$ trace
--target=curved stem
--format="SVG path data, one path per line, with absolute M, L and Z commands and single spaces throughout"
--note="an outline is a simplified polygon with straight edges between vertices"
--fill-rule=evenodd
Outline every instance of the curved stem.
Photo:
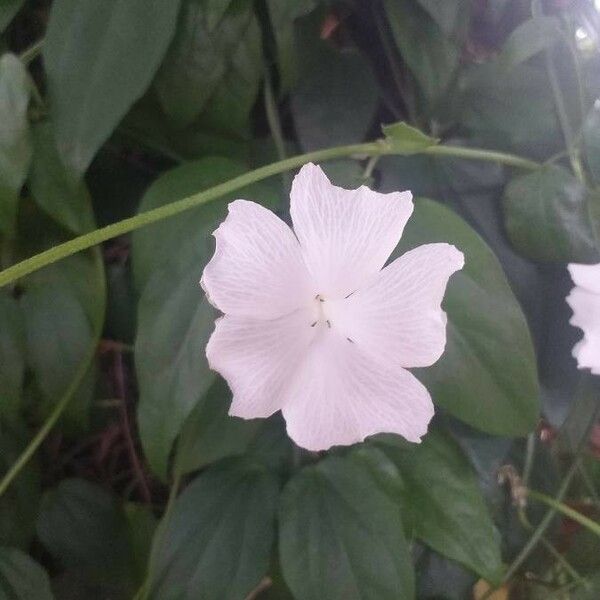
M 49 249 L 0 272 L 0 287 L 7 285 L 22 277 L 50 264 L 115 237 L 138 229 L 207 203 L 250 184 L 298 167 L 308 162 L 324 161 L 345 156 L 357 156 L 362 158 L 396 153 L 386 139 L 373 142 L 331 148 L 299 155 L 261 167 L 194 195 L 172 203 L 137 215 L 96 230 Z M 453 146 L 433 146 L 422 150 L 423 154 L 496 162 L 509 166 L 530 170 L 538 168 L 539 164 L 530 160 L 506 153 Z
M 25 50 L 19 55 L 20 60 L 26 65 L 35 59 L 42 51 L 45 40 L 46 39 L 42 38 L 36 42 Z

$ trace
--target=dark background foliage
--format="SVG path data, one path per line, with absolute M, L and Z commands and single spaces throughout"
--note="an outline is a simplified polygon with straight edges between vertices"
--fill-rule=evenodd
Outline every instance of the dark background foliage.
M 207 366 L 203 351 L 216 315 L 199 290 L 198 279 L 213 249 L 210 235 L 235 197 L 253 199 L 287 217 L 288 171 L 54 263 L 0 289 L 0 471 L 0 596 L 13 599 L 86 598 L 333 600 L 371 599 L 600 598 L 600 542 L 589 530 L 530 501 L 526 511 L 514 502 L 528 485 L 596 520 L 600 509 L 600 430 L 596 422 L 598 382 L 578 370 L 570 352 L 581 333 L 568 324 L 569 262 L 600 262 L 600 51 L 600 6 L 589 0 L 4 0 L 0 1 L 0 266 L 4 269 L 61 242 L 186 197 L 264 165 L 297 154 L 381 138 L 381 124 L 405 121 L 425 135 L 402 126 L 385 130 L 396 153 L 380 157 L 341 151 L 323 167 L 334 182 L 348 188 L 365 183 L 381 191 L 410 189 L 419 200 L 398 252 L 428 241 L 452 241 L 466 253 L 466 268 L 451 280 L 444 306 L 449 315 L 447 352 L 434 367 L 416 372 L 431 392 L 438 410 L 430 433 L 418 447 L 389 434 L 319 456 L 294 448 L 278 415 L 261 422 L 228 417 L 229 390 Z M 477 148 L 520 156 L 540 164 L 527 171 L 481 151 L 468 160 L 460 150 Z M 37 451 L 17 463 L 26 447 Z

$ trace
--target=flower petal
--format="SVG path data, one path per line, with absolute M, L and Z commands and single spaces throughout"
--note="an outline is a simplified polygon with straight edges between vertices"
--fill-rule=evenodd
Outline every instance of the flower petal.
M 573 317 L 569 320 L 571 324 L 582 329 L 585 337 L 573 348 L 573 355 L 576 359 L 580 369 L 589 368 L 593 374 L 600 375 L 600 295 L 579 287 L 575 287 L 566 299 L 573 312 Z
M 568 265 L 568 269 L 575 284 L 580 287 L 600 294 L 600 264 L 593 265 L 579 264 L 572 263 Z
M 225 313 L 234 315 L 259 319 L 273 319 L 289 313 L 301 306 L 308 304 L 314 295 L 298 242 L 290 228 L 272 212 L 256 203 L 243 200 L 236 200 L 230 204 L 227 218 L 214 233 L 216 240 L 215 254 L 204 269 L 201 284 L 212 304 Z
M 219 372 L 227 381 L 233 393 L 233 399 L 229 414 L 247 419 L 268 417 L 281 408 L 283 394 L 315 334 L 315 330 L 310 326 L 312 316 L 309 311 L 299 310 L 292 314 L 276 319 L 267 321 L 227 315 L 217 320 L 215 329 L 208 343 L 206 351 L 209 364 L 212 369 Z
M 413 210 L 412 196 L 410 192 L 384 194 L 375 192 L 363 186 L 355 190 L 347 190 L 332 185 L 321 169 L 310 162 L 302 168 L 294 180 L 291 192 L 291 214 L 294 230 L 301 244 L 305 261 L 316 285 L 316 292 L 328 297 L 342 298 L 354 291 L 377 273 L 383 266 L 400 239 L 403 229 Z
M 354 293 L 347 299 L 335 302 L 331 310 L 331 321 L 364 351 L 382 364 L 394 367 L 424 367 L 435 363 L 444 351 L 446 340 L 446 315 L 440 307 L 449 278 L 456 271 L 462 268 L 464 261 L 463 254 L 450 244 L 437 243 L 420 246 L 400 257 L 384 268 L 371 285 Z
M 361 441 L 366 437 L 381 432 L 391 432 L 400 434 L 410 441 L 418 442 L 425 433 L 434 412 L 430 396 L 424 386 L 410 373 L 403 369 L 392 370 L 384 368 L 361 351 L 357 345 L 350 342 L 334 329 L 323 328 L 319 331 L 305 359 L 300 366 L 287 392 L 282 411 L 287 424 L 288 435 L 300 446 L 313 451 L 324 450 L 336 445 L 346 445 Z

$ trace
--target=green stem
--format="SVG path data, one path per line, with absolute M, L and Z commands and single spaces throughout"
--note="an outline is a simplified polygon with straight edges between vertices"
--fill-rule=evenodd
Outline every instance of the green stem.
M 600 523 L 596 522 L 565 504 L 541 492 L 534 490 L 528 490 L 527 493 L 529 497 L 540 502 L 545 504 L 553 509 L 554 511 L 559 512 L 575 521 L 596 535 L 600 537 Z
M 42 51 L 45 40 L 46 39 L 42 38 L 36 42 L 24 51 L 19 55 L 20 60 L 26 65 L 33 61 Z
M 356 155 L 363 158 L 395 153 L 391 144 L 384 140 L 372 142 L 324 149 L 296 156 L 261 167 L 194 195 L 172 203 L 137 215 L 96 230 L 61 244 L 14 265 L 0 272 L 0 288 L 20 278 L 64 258 L 108 240 L 181 213 L 209 202 L 250 184 L 298 167 L 310 161 L 318 162 L 346 156 Z M 424 154 L 496 162 L 509 166 L 530 170 L 538 169 L 539 164 L 530 160 L 506 153 L 453 146 L 433 146 L 423 150 Z

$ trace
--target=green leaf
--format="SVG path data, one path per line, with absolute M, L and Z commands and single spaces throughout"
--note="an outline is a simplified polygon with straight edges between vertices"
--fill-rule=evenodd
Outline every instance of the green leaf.
M 2 0 L 0 3 L 0 33 L 5 30 L 21 8 L 25 0 Z
M 129 503 L 124 506 L 125 515 L 127 522 L 127 529 L 131 560 L 135 572 L 136 582 L 139 585 L 144 581 L 147 569 L 152 544 L 152 540 L 157 528 L 158 520 L 154 514 L 152 506 L 133 503 Z
M 459 50 L 453 42 L 444 37 L 438 26 L 428 14 L 412 0 L 383 0 L 385 9 L 395 42 L 404 60 L 418 83 L 428 111 L 432 111 L 436 104 L 442 97 L 450 85 L 459 61 Z
M 19 59 L 11 54 L 5 54 L 0 59 L 0 233 L 12 234 L 16 222 L 19 194 L 25 180 L 31 156 L 31 148 L 27 112 L 29 101 L 29 83 L 27 71 Z
M 298 62 L 299 57 L 296 51 L 295 34 L 295 20 L 309 13 L 315 6 L 315 0 L 266 0 L 269 13 L 273 35 L 275 39 L 277 61 L 279 72 L 279 86 L 282 93 L 289 91 L 297 81 L 299 67 Z
M 446 350 L 440 360 L 431 367 L 413 371 L 429 390 L 435 403 L 474 427 L 492 434 L 510 436 L 524 435 L 536 426 L 539 414 L 539 395 L 535 356 L 526 320 L 507 282 L 499 262 L 483 240 L 454 212 L 431 200 L 418 200 L 395 255 L 425 243 L 446 242 L 453 244 L 465 254 L 465 267 L 451 277 L 444 301 L 443 307 L 448 317 Z
M 558 18 L 551 16 L 539 16 L 527 20 L 516 27 L 506 41 L 498 58 L 501 65 L 509 69 L 526 61 L 544 50 L 549 49 L 560 40 L 560 30 Z
M 251 35 L 256 42 L 260 40 L 252 5 L 248 0 L 186 0 L 183 4 L 176 35 L 155 80 L 157 95 L 165 111 L 178 127 L 188 126 L 203 110 L 213 95 L 219 93 L 219 86 L 229 79 L 231 85 L 235 79 L 252 90 L 251 107 L 256 97 L 261 70 L 260 54 L 247 55 L 247 36 Z M 246 57 L 255 59 L 244 64 L 238 61 Z M 241 47 L 244 56 L 237 56 Z M 238 95 L 235 102 L 241 102 Z
M 511 242 L 520 253 L 535 260 L 544 261 L 577 262 L 597 262 L 599 258 L 597 234 L 591 219 L 592 204 L 598 202 L 574 176 L 560 166 L 548 165 L 530 174 L 522 175 L 511 180 L 505 189 L 504 202 L 504 212 L 506 229 Z
M 586 161 L 589 170 L 596 185 L 600 185 L 600 101 L 596 101 L 583 123 L 582 130 Z
M 421 444 L 408 446 L 397 436 L 386 436 L 376 443 L 397 465 L 405 482 L 404 493 L 412 515 L 415 536 L 440 553 L 463 564 L 491 583 L 500 583 L 503 568 L 500 549 L 500 535 L 493 523 L 482 496 L 474 471 L 457 444 L 444 434 L 430 430 Z
M 0 415 L 12 421 L 16 419 L 21 407 L 23 381 L 25 369 L 25 338 L 23 317 L 18 301 L 8 294 L 0 292 Z
M 440 28 L 446 37 L 462 33 L 468 28 L 471 9 L 471 4 L 470 0 L 418 0 L 418 3 L 425 9 Z
M 211 234 L 225 214 L 226 204 L 237 197 L 247 197 L 267 204 L 277 197 L 266 184 L 258 184 L 176 217 L 137 231 L 133 234 L 132 249 L 134 278 L 140 294 L 138 309 L 138 330 L 136 342 L 136 367 L 140 389 L 140 401 L 138 412 L 141 439 L 146 456 L 153 470 L 162 477 L 166 476 L 167 464 L 172 445 L 186 419 L 213 382 L 214 374 L 209 370 L 205 355 L 205 346 L 212 331 L 216 313 L 202 294 L 199 284 L 202 271 L 212 252 L 213 245 Z M 149 188 L 140 205 L 140 211 L 152 209 L 190 195 L 239 175 L 246 170 L 242 164 L 226 159 L 213 157 L 182 165 L 164 174 Z
M 179 473 L 184 474 L 192 472 L 223 458 L 243 454 L 263 423 L 263 420 L 246 420 L 229 416 L 228 412 L 231 396 L 227 386 L 222 379 L 218 379 L 209 390 L 204 401 L 197 406 L 187 419 L 182 431 L 178 442 L 174 470 Z
M 124 586 L 132 588 L 133 567 L 128 535 L 128 525 L 124 513 L 117 503 L 116 498 L 97 485 L 80 479 L 65 479 L 57 487 L 46 492 L 43 498 L 37 522 L 37 532 L 40 539 L 53 558 L 58 561 L 65 569 L 76 569 L 94 581 L 115 583 L 122 582 Z
M 50 98 L 50 111 L 54 122 L 58 149 L 66 165 L 78 175 L 83 174 L 101 145 L 105 142 L 130 107 L 144 92 L 149 85 L 166 51 L 175 29 L 180 0 L 61 0 L 57 0 L 52 5 L 43 53 Z
M 19 550 L 8 547 L 0 547 L 0 596 L 9 600 L 53 600 L 54 597 L 52 593 L 48 576 L 42 567 L 27 555 Z
M 0 499 L 0 544 L 14 546 L 25 550 L 29 547 L 35 532 L 35 522 L 41 497 L 41 480 L 38 462 L 35 458 L 24 467 Z M 7 426 L 3 423 L 0 441 L 0 476 L 4 475 L 20 456 L 29 441 L 29 433 L 22 424 Z
M 279 516 L 280 528 L 279 546 L 281 567 L 285 580 L 297 600 L 320 600 L 324 598 L 332 600 L 398 600 L 414 598 L 414 580 L 412 562 L 403 527 L 399 505 L 376 482 L 368 467 L 361 461 L 331 456 L 314 466 L 306 467 L 292 478 L 282 493 Z
M 81 420 L 83 398 L 89 402 L 94 380 L 88 373 L 93 357 L 93 351 L 98 341 L 104 318 L 105 298 L 103 266 L 96 257 L 80 254 L 49 266 L 27 277 L 23 282 L 23 294 L 20 300 L 25 320 L 28 365 L 32 372 L 36 386 L 44 401 L 37 409 L 42 413 L 47 413 L 67 391 L 77 377 L 81 382 L 66 417 L 68 426 L 72 429 L 79 429 L 87 424 Z
M 94 220 L 91 203 L 91 199 L 85 183 L 80 179 L 75 177 L 65 168 L 57 151 L 52 125 L 49 121 L 35 125 L 32 129 L 34 152 L 28 184 L 30 193 L 37 204 L 51 217 L 71 232 L 81 234 L 94 228 Z
M 366 58 L 356 50 L 337 51 L 326 42 L 318 38 L 312 23 L 306 23 L 299 31 L 298 45 L 302 48 L 299 80 L 291 92 L 291 109 L 297 135 L 303 150 L 309 151 L 336 145 L 350 144 L 362 141 L 371 125 L 378 102 L 375 79 L 370 65 Z
M 159 600 L 204 599 L 237 600 L 245 598 L 267 573 L 274 534 L 274 525 L 278 491 L 278 482 L 265 468 L 237 459 L 233 459 L 212 468 L 195 479 L 178 498 L 171 514 L 163 529 L 159 530 L 153 551 L 149 599 Z
M 388 142 L 389 142 L 395 153 L 406 155 L 417 153 L 427 148 L 438 144 L 440 140 L 427 135 L 415 128 L 402 121 L 387 125 L 382 125 L 382 130 Z

